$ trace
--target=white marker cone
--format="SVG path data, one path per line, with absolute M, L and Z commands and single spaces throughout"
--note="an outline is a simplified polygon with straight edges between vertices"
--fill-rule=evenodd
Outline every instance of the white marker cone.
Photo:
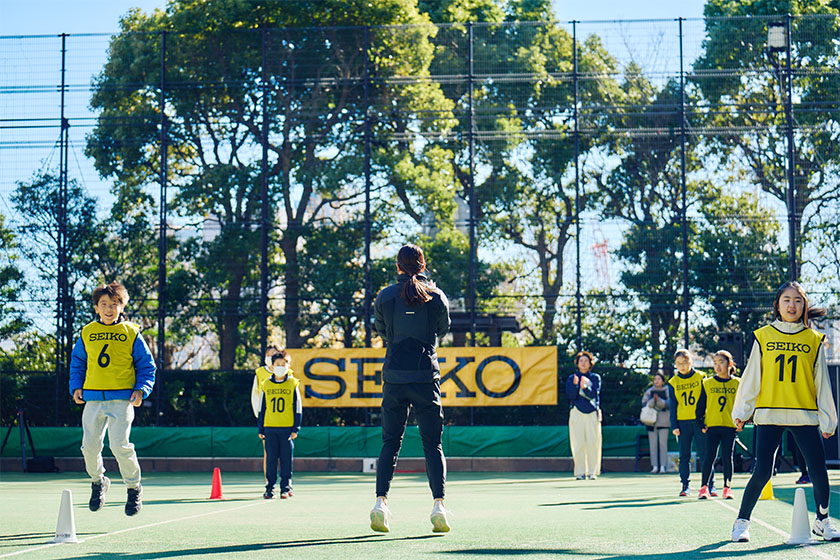
M 65 489 L 62 493 L 55 538 L 50 542 L 55 543 L 73 543 L 82 542 L 77 539 L 76 534 L 73 509 L 72 508 L 72 495 L 70 489 Z
M 804 488 L 797 488 L 795 493 L 791 533 L 790 539 L 785 543 L 791 545 L 810 544 L 810 527 L 808 517 L 808 512 Z

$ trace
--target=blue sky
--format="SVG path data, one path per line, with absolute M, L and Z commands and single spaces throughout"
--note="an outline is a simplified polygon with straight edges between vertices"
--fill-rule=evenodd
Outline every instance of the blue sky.
M 112 32 L 117 30 L 119 17 L 125 14 L 131 7 L 138 7 L 147 12 L 166 5 L 166 0 L 0 0 L 0 35 L 38 35 Z M 574 19 L 582 21 L 626 19 L 670 19 L 679 17 L 692 18 L 702 17 L 704 0 L 552 0 L 558 20 L 565 21 Z

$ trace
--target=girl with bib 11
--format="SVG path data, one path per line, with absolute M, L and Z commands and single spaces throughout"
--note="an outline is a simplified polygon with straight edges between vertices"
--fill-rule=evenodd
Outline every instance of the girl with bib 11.
M 823 335 L 810 327 L 809 318 L 826 315 L 824 309 L 811 307 L 805 291 L 798 282 L 787 282 L 778 289 L 773 304 L 774 322 L 755 331 L 755 340 L 735 398 L 732 415 L 736 429 L 740 431 L 752 416 L 756 432 L 755 469 L 744 491 L 739 513 L 732 531 L 732 541 L 748 542 L 751 513 L 772 472 L 775 456 L 785 429 L 790 430 L 801 450 L 811 476 L 817 513 L 811 531 L 827 540 L 840 540 L 840 533 L 828 518 L 830 490 L 822 438 L 830 438 L 837 428 L 837 414 L 828 376 Z

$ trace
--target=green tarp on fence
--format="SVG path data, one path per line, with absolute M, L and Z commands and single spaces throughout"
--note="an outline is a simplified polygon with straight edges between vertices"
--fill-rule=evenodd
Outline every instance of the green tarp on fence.
M 443 446 L 445 454 L 452 457 L 566 457 L 571 456 L 567 426 L 449 426 L 444 429 Z M 255 428 L 217 427 L 160 428 L 154 427 L 134 427 L 130 436 L 140 457 L 258 457 L 262 455 L 262 447 Z M 295 456 L 300 457 L 378 457 L 382 433 L 379 427 L 304 427 L 295 441 Z M 80 456 L 82 428 L 30 428 L 37 455 L 64 457 Z M 604 426 L 603 431 L 603 456 L 608 457 L 634 457 L 637 435 L 647 440 L 644 426 Z M 422 447 L 417 426 L 410 426 L 406 432 L 401 453 L 402 457 L 423 457 Z M 2 457 L 20 457 L 20 439 L 16 426 L 10 435 Z M 753 447 L 750 427 L 739 438 L 749 448 Z M 676 450 L 676 439 L 671 435 L 668 448 Z

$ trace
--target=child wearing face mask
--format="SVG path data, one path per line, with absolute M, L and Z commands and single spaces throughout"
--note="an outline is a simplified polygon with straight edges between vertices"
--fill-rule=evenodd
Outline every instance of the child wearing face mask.
M 300 429 L 302 417 L 302 404 L 299 388 L 299 380 L 295 378 L 290 368 L 291 358 L 284 349 L 271 356 L 272 365 L 265 368 L 270 374 L 261 384 L 262 398 L 258 414 L 259 437 L 265 441 L 265 466 L 266 484 L 265 499 L 273 499 L 275 495 L 275 487 L 277 480 L 278 462 L 280 473 L 280 499 L 292 498 L 293 494 L 291 486 L 294 441 Z
M 272 374 L 272 362 L 273 356 L 279 353 L 280 349 L 275 346 L 271 346 L 267 348 L 265 359 L 265 366 L 258 367 L 255 371 L 255 375 L 253 379 L 251 394 L 251 403 L 254 416 L 259 420 L 259 415 L 262 405 L 263 396 L 262 385 Z M 265 441 L 263 438 L 263 449 L 264 451 L 262 464 L 264 476 L 266 471 Z M 286 362 L 290 364 L 290 357 Z

